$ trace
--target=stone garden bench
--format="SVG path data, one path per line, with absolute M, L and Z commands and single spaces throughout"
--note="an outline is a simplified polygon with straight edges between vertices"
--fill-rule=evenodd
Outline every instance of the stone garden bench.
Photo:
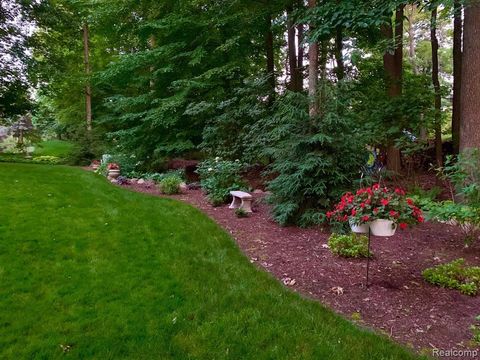
M 241 191 L 231 191 L 230 193 L 232 196 L 232 202 L 229 208 L 234 209 L 240 208 L 244 210 L 249 213 L 253 212 L 252 211 L 251 207 L 252 201 L 253 198 L 251 194 Z

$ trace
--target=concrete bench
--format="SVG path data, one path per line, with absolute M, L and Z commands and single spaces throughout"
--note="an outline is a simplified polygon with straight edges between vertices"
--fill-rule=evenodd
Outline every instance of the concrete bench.
M 231 209 L 235 209 L 240 208 L 244 210 L 249 213 L 253 212 L 252 211 L 251 207 L 252 201 L 253 198 L 251 194 L 241 191 L 231 191 L 230 193 L 232 196 L 232 202 L 230 206 L 228 207 Z

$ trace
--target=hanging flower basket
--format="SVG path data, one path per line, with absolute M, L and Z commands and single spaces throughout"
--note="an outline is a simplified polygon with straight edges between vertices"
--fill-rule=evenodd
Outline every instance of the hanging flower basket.
M 397 227 L 397 225 L 391 220 L 381 219 L 377 219 L 370 223 L 370 228 L 372 235 L 376 236 L 385 237 L 390 237 L 394 235 L 396 231 Z
M 369 228 L 370 224 L 368 223 L 361 224 L 357 224 L 352 220 L 354 219 L 350 219 L 349 222 L 350 227 L 353 233 L 365 234 L 369 232 Z

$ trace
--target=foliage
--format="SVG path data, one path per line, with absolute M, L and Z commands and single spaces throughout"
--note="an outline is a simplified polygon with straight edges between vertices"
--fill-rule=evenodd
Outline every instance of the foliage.
M 0 318 L 8 327 L 0 326 L 0 358 L 32 359 L 41 356 L 45 358 L 148 359 L 152 358 L 171 359 L 224 359 L 227 353 L 233 359 L 298 359 L 299 350 L 294 344 L 303 344 L 302 359 L 313 360 L 328 354 L 329 360 L 350 360 L 354 352 L 356 360 L 386 359 L 413 360 L 419 357 L 388 338 L 355 326 L 317 302 L 309 300 L 284 287 L 269 274 L 252 265 L 229 235 L 203 213 L 181 202 L 143 195 L 112 186 L 97 176 L 77 168 L 13 164 L 0 164 L 0 199 L 2 210 L 2 238 L 0 256 L 2 267 L 2 295 L 0 299 Z M 59 324 L 68 324 L 68 336 L 59 328 Z M 63 353 L 60 344 L 71 345 L 69 353 Z
M 38 163 L 56 164 L 60 162 L 61 159 L 55 156 L 52 156 L 45 155 L 41 156 L 38 156 L 33 158 L 33 162 Z
M 235 211 L 235 215 L 239 218 L 245 218 L 249 216 L 248 212 L 246 211 L 242 208 L 236 208 Z
M 475 319 L 475 323 L 470 326 L 470 330 L 471 330 L 473 335 L 472 337 L 472 341 L 476 346 L 480 345 L 480 315 L 477 315 Z
M 180 193 L 180 185 L 182 182 L 182 178 L 175 174 L 170 174 L 163 177 L 163 178 L 159 183 L 159 188 L 161 192 L 167 195 L 178 194 Z
M 276 221 L 283 225 L 295 223 L 305 226 L 325 221 L 323 210 L 330 206 L 332 200 L 339 197 L 343 190 L 352 186 L 353 181 L 358 175 L 362 164 L 366 159 L 366 153 L 363 148 L 361 136 L 357 133 L 349 115 L 348 100 L 341 98 L 342 93 L 337 91 L 333 97 L 335 90 L 325 86 L 324 91 L 323 116 L 311 120 L 308 113 L 308 98 L 303 94 L 289 92 L 275 102 L 274 115 L 254 131 L 260 136 L 254 144 L 259 147 L 261 142 L 265 144 L 264 156 L 273 160 L 269 171 L 276 176 L 267 186 L 272 193 L 269 199 L 273 204 L 273 215 Z
M 215 204 L 224 203 L 230 198 L 230 191 L 239 190 L 247 190 L 246 185 L 241 176 L 241 172 L 245 166 L 238 160 L 232 161 L 226 160 L 216 157 L 216 158 L 203 161 L 198 166 L 197 172 L 200 176 L 202 189 L 206 192 L 210 201 Z
M 380 184 L 375 184 L 371 187 L 363 188 L 358 190 L 355 194 L 349 192 L 343 195 L 340 202 L 334 208 L 333 210 L 326 213 L 327 218 L 334 222 L 345 222 L 349 221 L 358 225 L 365 224 L 378 219 L 383 219 L 390 220 L 400 225 L 400 228 L 405 229 L 410 224 L 416 224 L 424 222 L 424 218 L 422 212 L 411 198 L 407 198 L 404 190 L 399 188 L 391 189 L 385 187 L 381 187 Z
M 446 288 L 459 290 L 464 294 L 473 296 L 478 293 L 480 285 L 480 267 L 472 266 L 465 266 L 465 259 L 458 259 L 449 263 L 440 265 L 424 270 L 422 274 L 426 281 L 435 285 Z
M 465 203 L 476 207 L 480 207 L 480 149 L 467 149 L 456 157 L 451 156 L 447 157 L 444 168 L 440 170 L 441 175 L 455 186 L 456 194 L 460 196 Z
M 477 240 L 480 234 L 480 207 L 472 206 L 460 203 L 456 203 L 452 201 L 444 201 L 440 202 L 426 201 L 424 199 L 422 206 L 427 213 L 429 218 L 453 225 L 459 225 L 463 233 L 465 242 L 469 244 Z
M 364 235 L 359 235 L 352 233 L 344 235 L 333 233 L 328 240 L 328 246 L 332 253 L 340 256 L 357 258 L 364 257 L 368 257 L 368 237 Z M 369 256 L 372 256 L 371 252 Z

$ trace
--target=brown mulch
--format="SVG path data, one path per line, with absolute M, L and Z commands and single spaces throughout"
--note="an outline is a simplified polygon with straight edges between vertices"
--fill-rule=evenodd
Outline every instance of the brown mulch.
M 267 271 L 294 290 L 308 297 L 316 299 L 346 317 L 353 318 L 362 325 L 373 328 L 404 344 L 420 351 L 434 348 L 445 349 L 469 349 L 472 334 L 469 328 L 480 311 L 480 296 L 470 297 L 453 290 L 444 289 L 429 285 L 422 278 L 421 272 L 426 268 L 462 257 L 471 265 L 480 265 L 480 242 L 469 248 L 465 247 L 458 228 L 440 223 L 427 223 L 412 229 L 398 232 L 391 238 L 372 237 L 371 247 L 374 254 L 370 269 L 370 286 L 365 289 L 366 260 L 353 260 L 333 256 L 326 246 L 329 233 L 319 228 L 302 229 L 297 227 L 281 227 L 270 219 L 268 206 L 262 200 L 263 194 L 254 194 L 256 211 L 247 218 L 237 218 L 228 205 L 213 208 L 200 190 L 190 190 L 183 194 L 171 197 L 196 206 L 212 218 L 231 234 L 251 261 Z M 132 190 L 162 196 L 153 185 L 123 185 Z

